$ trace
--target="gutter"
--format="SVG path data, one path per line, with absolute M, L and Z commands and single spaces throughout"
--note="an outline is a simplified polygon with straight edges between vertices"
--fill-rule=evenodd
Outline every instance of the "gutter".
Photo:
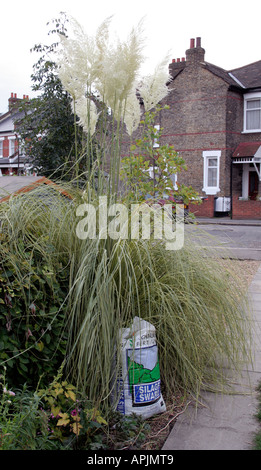
M 239 80 L 230 72 L 228 72 L 229 76 L 241 87 L 244 89 L 246 89 L 246 87 L 239 81 L 241 80 Z

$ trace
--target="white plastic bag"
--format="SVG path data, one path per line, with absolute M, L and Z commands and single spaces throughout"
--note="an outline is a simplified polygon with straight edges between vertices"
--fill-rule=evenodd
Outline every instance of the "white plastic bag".
M 130 328 L 120 330 L 121 344 L 121 365 L 119 373 L 115 378 L 112 396 L 112 401 L 115 409 L 124 415 L 129 415 L 133 413 L 148 418 L 153 415 L 164 412 L 166 409 L 165 403 L 161 393 L 160 384 L 160 372 L 155 327 L 148 322 L 136 316 Z

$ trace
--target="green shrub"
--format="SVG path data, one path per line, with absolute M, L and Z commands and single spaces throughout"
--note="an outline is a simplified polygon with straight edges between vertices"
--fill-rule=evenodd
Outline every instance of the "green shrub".
M 57 248 L 50 237 L 51 227 L 51 209 L 45 201 L 38 200 L 36 190 L 35 200 L 29 196 L 15 199 L 6 204 L 2 203 L 0 207 L 1 229 L 0 280 L 0 362 L 5 365 L 7 369 L 6 373 L 10 386 L 20 386 L 26 381 L 29 386 L 35 387 L 41 375 L 46 382 L 55 375 L 65 356 L 67 335 L 64 323 L 64 303 L 68 292 L 70 265 L 67 257 L 56 252 Z M 50 192 L 46 191 L 45 196 L 50 198 Z
M 64 321 L 64 316 L 60 308 L 67 291 L 63 292 L 59 283 L 51 273 L 48 278 L 53 281 L 51 288 L 47 282 L 48 272 L 39 265 L 34 266 L 31 258 L 30 263 L 30 272 L 26 272 L 26 265 L 23 271 L 24 276 L 23 283 L 19 283 L 14 272 L 8 268 L 8 263 L 2 259 L 0 263 L 1 267 L 0 282 L 0 361 L 6 364 L 9 383 L 15 386 L 21 385 L 25 381 L 31 386 L 35 386 L 41 375 L 52 376 L 56 371 L 64 357 L 66 350 L 66 335 L 63 329 Z

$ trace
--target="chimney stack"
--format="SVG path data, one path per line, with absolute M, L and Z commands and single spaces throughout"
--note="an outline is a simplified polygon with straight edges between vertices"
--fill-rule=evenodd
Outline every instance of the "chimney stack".
M 196 48 L 195 45 L 195 39 L 190 39 L 190 47 L 186 52 L 186 59 L 187 65 L 196 65 L 197 63 L 204 62 L 205 51 L 201 46 L 201 37 L 197 37 L 196 40 Z
M 11 96 L 8 100 L 8 110 L 11 111 L 18 108 L 18 107 L 22 100 L 21 98 L 17 98 L 17 93 L 13 93 L 12 91 Z M 29 96 L 27 95 L 23 95 L 23 99 L 29 100 Z
M 190 38 L 190 48 L 186 52 L 186 57 L 179 58 L 175 59 L 172 59 L 172 63 L 169 64 L 169 72 L 170 76 L 174 78 L 180 70 L 183 70 L 185 66 L 196 66 L 197 63 L 204 62 L 205 50 L 201 46 L 201 37 Z

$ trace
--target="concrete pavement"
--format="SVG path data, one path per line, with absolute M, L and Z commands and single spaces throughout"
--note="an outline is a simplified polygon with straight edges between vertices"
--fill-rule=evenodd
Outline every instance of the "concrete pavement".
M 253 443 L 254 434 L 261 428 L 255 417 L 258 405 L 258 400 L 256 388 L 261 381 L 261 264 L 249 288 L 249 295 L 253 317 L 253 344 L 252 348 L 253 360 L 253 365 L 248 365 L 242 369 L 242 373 L 235 375 L 233 371 L 228 375 L 232 377 L 233 385 L 232 392 L 228 394 L 217 394 L 209 392 L 203 392 L 200 398 L 201 403 L 197 408 L 193 405 L 189 405 L 185 412 L 178 418 L 162 449 L 167 451 L 176 450 L 250 450 Z

